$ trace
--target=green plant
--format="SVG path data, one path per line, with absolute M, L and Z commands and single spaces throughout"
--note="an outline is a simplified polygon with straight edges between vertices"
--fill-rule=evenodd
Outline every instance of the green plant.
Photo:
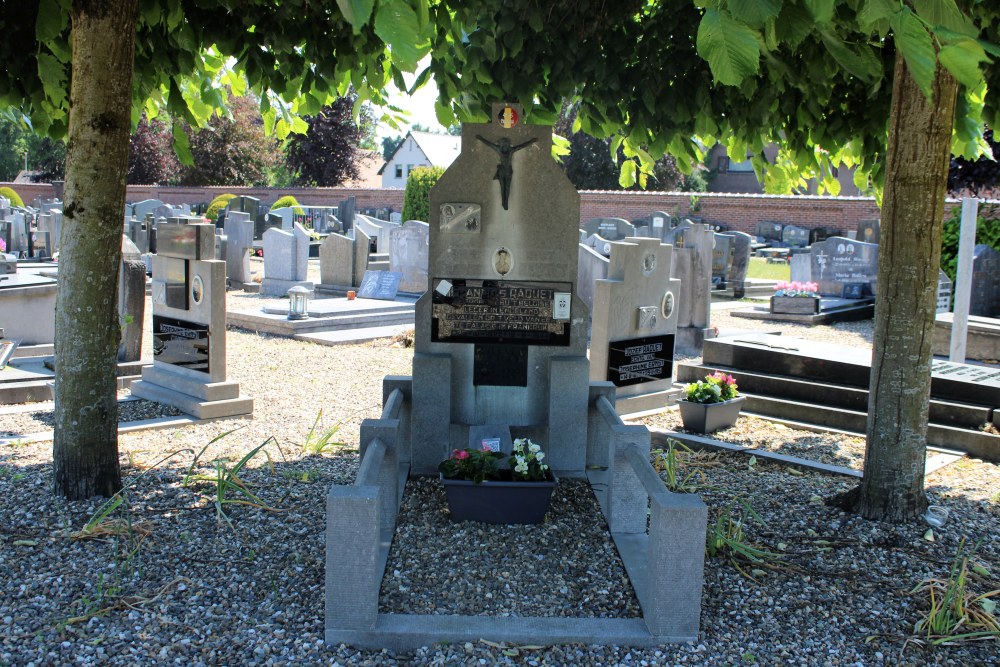
M 453 449 L 450 457 L 439 464 L 438 468 L 445 478 L 453 479 L 470 480 L 478 484 L 488 479 L 498 479 L 500 475 L 499 463 L 504 458 L 501 453 L 487 449 L 466 449 Z
M 736 499 L 739 508 L 727 507 L 716 512 L 715 521 L 709 525 L 706 537 L 706 554 L 710 557 L 726 557 L 741 573 L 746 574 L 740 563 L 761 564 L 782 558 L 781 555 L 753 545 L 749 541 L 744 528 L 749 521 L 762 526 L 766 525 L 763 520 L 744 499 Z
M 0 197 L 2 197 L 10 200 L 11 206 L 24 207 L 24 202 L 15 190 L 7 186 L 2 186 L 0 189 Z
M 942 233 L 940 266 L 953 282 L 956 278 L 958 245 L 959 241 L 961 224 L 961 206 L 954 206 L 950 217 L 944 223 Z M 982 205 L 979 210 L 976 228 L 975 241 L 977 245 L 983 244 L 1000 251 L 1000 207 L 994 205 Z
M 233 525 L 225 510 L 225 506 L 234 504 L 247 505 L 269 511 L 280 511 L 270 506 L 258 496 L 250 490 L 249 486 L 239 477 L 243 470 L 254 457 L 263 452 L 273 472 L 273 463 L 266 448 L 270 444 L 278 444 L 273 436 L 248 452 L 236 463 L 230 466 L 228 459 L 221 457 L 211 461 L 212 472 L 201 474 L 191 474 L 191 468 L 183 481 L 186 487 L 190 480 L 207 482 L 212 486 L 217 519 L 220 523 L 224 521 L 232 529 Z M 215 438 L 199 452 L 199 456 L 214 442 L 232 431 Z M 192 468 L 196 463 L 198 456 L 192 463 Z
M 689 213 L 695 213 L 700 212 L 701 206 L 701 195 L 691 195 L 689 199 Z
M 316 436 L 316 430 L 322 415 L 321 409 L 301 446 L 304 453 L 309 454 L 320 455 L 327 449 L 331 447 L 343 447 L 346 443 L 332 440 L 333 436 L 338 432 L 341 425 L 340 421 L 320 434 Z
M 734 377 L 718 371 L 710 375 L 707 375 L 704 381 L 699 381 L 695 383 L 691 383 L 686 386 L 686 400 L 690 402 L 708 404 L 731 400 L 739 396 L 738 387 Z
M 414 169 L 409 173 L 404 194 L 404 203 L 402 213 L 403 220 L 412 220 L 429 221 L 429 191 L 437 182 L 445 170 L 440 167 L 419 167 Z
M 205 218 L 213 222 L 217 220 L 219 212 L 227 206 L 230 200 L 231 200 L 237 197 L 233 194 L 222 194 L 213 199 L 205 212 Z
M 968 590 L 969 579 L 989 573 L 981 566 L 969 563 L 977 548 L 967 552 L 963 538 L 958 547 L 956 556 L 951 565 L 947 579 L 927 578 L 920 582 L 910 593 L 915 594 L 927 594 L 928 610 L 915 625 L 915 632 L 921 633 L 935 645 L 965 640 L 1000 638 L 1000 618 L 996 615 L 997 605 L 995 598 L 1000 597 L 1000 588 L 978 595 Z
M 517 480 L 536 481 L 544 480 L 548 474 L 549 466 L 541 461 L 546 457 L 540 446 L 529 439 L 520 438 L 514 440 L 512 454 L 508 460 L 512 477 Z
M 276 200 L 272 205 L 269 210 L 272 210 L 287 207 L 292 207 L 295 214 L 300 215 L 304 215 L 305 211 L 299 204 L 294 196 L 289 195 L 285 195 Z
M 653 465 L 664 481 L 666 488 L 673 492 L 693 492 L 698 486 L 690 482 L 697 472 L 693 470 L 683 474 L 681 470 L 682 458 L 693 453 L 691 449 L 676 439 L 667 438 L 667 449 L 656 449 L 651 452 Z

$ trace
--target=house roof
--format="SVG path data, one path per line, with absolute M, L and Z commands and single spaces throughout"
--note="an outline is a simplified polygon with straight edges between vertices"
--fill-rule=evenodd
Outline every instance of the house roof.
M 380 172 L 379 167 L 381 163 L 381 154 L 377 151 L 364 151 L 364 155 L 359 161 L 359 174 L 358 178 L 343 183 L 340 187 L 361 188 L 381 188 L 381 179 L 377 176 Z
M 461 138 L 456 136 L 411 130 L 393 153 L 377 172 L 382 175 L 386 165 L 394 159 L 397 153 L 406 143 L 406 139 L 412 137 L 417 146 L 433 166 L 447 168 L 458 156 L 461 150 Z

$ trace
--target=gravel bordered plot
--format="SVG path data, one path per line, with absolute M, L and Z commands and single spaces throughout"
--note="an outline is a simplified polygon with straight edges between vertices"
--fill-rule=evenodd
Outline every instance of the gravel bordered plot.
M 784 555 L 782 567 L 746 578 L 726 559 L 707 559 L 699 642 L 637 650 L 616 646 L 500 647 L 483 642 L 435 646 L 407 654 L 323 645 L 326 494 L 330 484 L 351 484 L 357 471 L 358 426 L 363 418 L 378 416 L 383 375 L 408 374 L 413 351 L 380 343 L 332 348 L 230 330 L 228 372 L 255 401 L 254 419 L 233 419 L 121 436 L 121 462 L 130 490 L 131 518 L 151 530 L 140 549 L 137 572 L 116 582 L 116 541 L 68 539 L 98 509 L 99 501 L 69 502 L 51 497 L 51 443 L 0 445 L 0 665 L 314 665 L 791 665 L 1000 665 L 997 642 L 928 649 L 906 642 L 924 602 L 906 593 L 926 576 L 945 576 L 960 541 L 981 542 L 977 557 L 993 571 L 982 591 L 1000 586 L 1000 466 L 964 459 L 927 477 L 930 500 L 951 509 L 950 521 L 927 542 L 922 522 L 896 526 L 863 520 L 822 504 L 823 499 L 856 483 L 850 479 L 727 454 L 686 463 L 700 468 L 710 517 L 745 498 L 765 523 L 746 525 L 748 541 Z M 214 437 L 240 427 L 205 451 L 199 471 L 208 472 L 211 459 L 235 460 L 273 435 L 271 461 L 258 456 L 241 476 L 276 512 L 228 505 L 233 529 L 217 522 L 208 485 L 184 488 L 181 482 L 194 454 Z M 299 445 L 322 407 L 321 429 L 342 422 L 336 437 L 347 446 L 318 455 L 305 454 Z M 454 578 L 428 583 L 466 590 L 474 598 L 483 581 L 475 569 L 467 579 L 458 567 Z M 416 549 L 405 567 L 414 572 L 442 569 L 432 550 Z M 494 554 L 503 552 L 508 535 L 487 530 L 474 534 Z M 778 447 L 800 432 L 771 428 L 762 420 L 760 430 Z M 439 613 L 455 613 L 465 602 L 441 592 Z M 585 534 L 561 537 L 583 555 L 600 543 L 585 544 Z M 523 606 L 554 607 L 569 599 L 530 600 Z M 592 595 L 583 612 L 600 614 L 601 597 Z M 66 620 L 102 609 L 107 613 L 71 623 Z M 812 334 L 837 335 L 834 327 L 816 327 Z M 442 510 L 434 521 L 448 521 Z

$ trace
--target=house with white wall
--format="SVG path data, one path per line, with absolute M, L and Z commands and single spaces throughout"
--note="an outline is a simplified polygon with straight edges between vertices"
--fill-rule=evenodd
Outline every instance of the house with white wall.
M 403 141 L 378 172 L 382 176 L 382 188 L 405 188 L 409 173 L 414 169 L 421 166 L 431 166 L 447 168 L 459 156 L 461 137 L 417 131 L 409 131 Z

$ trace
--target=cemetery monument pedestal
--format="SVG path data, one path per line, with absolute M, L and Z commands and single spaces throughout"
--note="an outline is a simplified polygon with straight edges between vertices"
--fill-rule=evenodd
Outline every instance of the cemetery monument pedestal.
M 131 384 L 132 395 L 170 405 L 199 419 L 203 419 L 253 414 L 253 400 L 240 395 L 239 383 L 226 380 L 226 354 L 225 261 L 213 259 L 215 251 L 214 225 L 200 223 L 201 218 L 175 219 L 157 226 L 158 252 L 153 259 L 152 303 L 153 307 L 153 365 L 143 368 L 142 379 Z

